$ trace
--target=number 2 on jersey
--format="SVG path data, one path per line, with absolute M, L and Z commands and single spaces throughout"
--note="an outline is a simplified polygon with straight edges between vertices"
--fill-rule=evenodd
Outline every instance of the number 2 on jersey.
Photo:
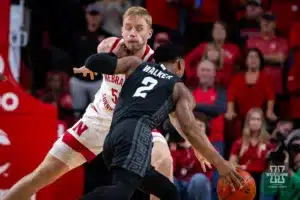
M 149 91 L 153 89 L 158 82 L 157 80 L 151 77 L 146 77 L 142 80 L 142 84 L 145 85 L 138 88 L 137 89 L 133 96 L 134 97 L 140 97 L 145 98 L 147 95 L 147 91 Z

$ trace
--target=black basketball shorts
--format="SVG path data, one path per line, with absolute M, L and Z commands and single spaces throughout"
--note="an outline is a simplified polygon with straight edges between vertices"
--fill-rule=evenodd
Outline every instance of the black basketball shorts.
M 140 120 L 131 119 L 127 119 L 111 127 L 110 131 L 106 138 L 104 143 L 103 154 L 104 162 L 108 168 L 115 167 L 121 167 L 141 176 L 144 177 L 146 173 L 150 168 L 152 145 L 152 136 L 150 127 L 145 123 Z

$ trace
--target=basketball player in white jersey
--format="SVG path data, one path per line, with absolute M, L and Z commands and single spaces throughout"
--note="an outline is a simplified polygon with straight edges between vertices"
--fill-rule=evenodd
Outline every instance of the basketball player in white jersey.
M 110 127 L 113 113 L 118 97 L 120 91 L 125 80 L 125 75 L 103 75 L 103 81 L 100 89 L 95 96 L 94 102 L 89 105 L 83 117 L 71 128 L 66 131 L 62 137 L 57 140 L 43 162 L 30 174 L 26 176 L 14 185 L 5 196 L 3 200 L 26 200 L 35 193 L 56 180 L 69 171 L 96 157 L 102 150 L 103 144 Z M 104 40 L 99 44 L 97 52 L 117 52 L 121 44 L 125 44 L 127 48 L 137 56 L 141 58 L 145 61 L 152 61 L 153 50 L 147 45 L 147 41 L 152 35 L 152 19 L 148 12 L 143 7 L 130 7 L 123 16 L 122 39 L 112 37 Z M 172 158 L 167 143 L 162 135 L 154 131 L 153 136 L 152 165 L 160 172 L 172 180 L 173 171 Z M 150 197 L 154 199 L 157 197 Z

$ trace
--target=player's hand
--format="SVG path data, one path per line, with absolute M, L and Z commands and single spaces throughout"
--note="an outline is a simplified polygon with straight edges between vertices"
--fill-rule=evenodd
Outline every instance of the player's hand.
M 94 76 L 98 74 L 96 73 L 95 73 L 84 66 L 83 67 L 77 68 L 73 68 L 74 75 L 75 74 L 81 74 L 79 73 L 83 74 L 84 77 L 88 77 L 86 76 L 89 75 L 91 80 L 94 80 Z
M 200 162 L 202 170 L 204 171 L 202 172 L 206 172 L 206 170 L 207 172 L 206 167 L 210 169 L 212 168 L 211 165 L 211 163 L 201 154 L 195 149 L 193 147 L 195 155 L 199 162 Z
M 120 58 L 128 56 L 133 55 L 133 54 L 126 46 L 124 42 L 121 42 L 118 46 L 113 52 L 118 58 Z
M 237 167 L 232 163 L 228 161 L 225 160 L 221 162 L 223 163 L 218 164 L 217 169 L 219 173 L 220 177 L 222 177 L 225 182 L 231 187 L 232 191 L 234 191 L 241 188 L 244 184 L 244 180 L 242 176 L 237 172 Z

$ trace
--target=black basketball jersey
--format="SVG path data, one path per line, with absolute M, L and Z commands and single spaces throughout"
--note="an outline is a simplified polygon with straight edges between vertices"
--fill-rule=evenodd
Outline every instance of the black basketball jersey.
M 118 99 L 118 103 L 114 111 L 112 126 L 117 123 L 125 119 L 136 119 L 143 122 L 148 124 L 152 129 L 157 127 L 163 120 L 167 118 L 168 114 L 174 109 L 173 98 L 173 88 L 176 82 L 182 81 L 179 77 L 169 72 L 162 64 L 148 63 L 144 62 L 128 77 L 124 83 Z

